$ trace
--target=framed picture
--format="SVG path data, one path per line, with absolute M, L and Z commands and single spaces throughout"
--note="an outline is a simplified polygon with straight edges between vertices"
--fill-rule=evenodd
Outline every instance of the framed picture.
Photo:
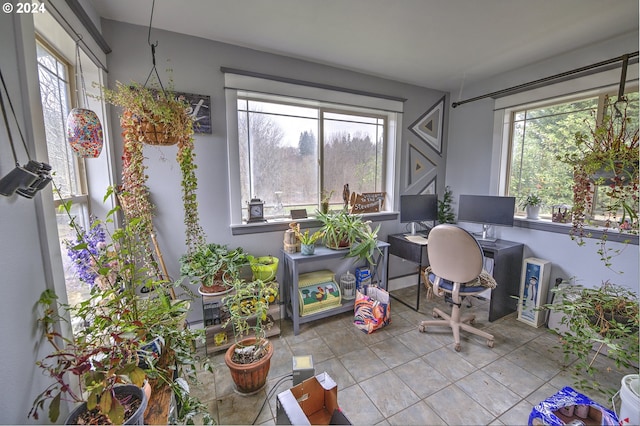
M 194 133 L 212 134 L 211 121 L 211 103 L 210 96 L 206 95 L 201 95 L 181 92 L 177 92 L 176 94 L 185 98 L 190 106 L 190 114 L 194 120 Z
M 518 308 L 518 320 L 529 324 L 535 327 L 539 327 L 545 323 L 546 313 L 538 309 L 546 303 L 550 276 L 551 262 L 532 257 L 524 259 L 523 266 Z
M 438 102 L 422 115 L 413 123 L 409 126 L 409 130 L 434 149 L 440 155 L 442 151 L 442 134 L 444 122 L 444 107 L 445 97 L 442 97 Z

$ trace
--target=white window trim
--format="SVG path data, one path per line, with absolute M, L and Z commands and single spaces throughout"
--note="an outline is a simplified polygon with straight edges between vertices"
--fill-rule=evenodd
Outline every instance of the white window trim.
M 387 206 L 394 206 L 393 194 L 396 190 L 395 179 L 398 172 L 396 161 L 396 146 L 400 143 L 402 123 L 403 102 L 395 100 L 362 95 L 316 87 L 295 84 L 262 78 L 230 73 L 225 73 L 225 92 L 226 114 L 229 194 L 229 222 L 232 227 L 247 225 L 253 228 L 260 227 L 260 224 L 245 224 L 242 220 L 238 135 L 237 106 L 238 92 L 252 92 L 263 93 L 275 96 L 283 96 L 297 98 L 303 100 L 311 105 L 316 101 L 336 104 L 338 107 L 342 105 L 369 109 L 374 109 L 387 112 L 387 133 L 385 186 L 387 194 Z

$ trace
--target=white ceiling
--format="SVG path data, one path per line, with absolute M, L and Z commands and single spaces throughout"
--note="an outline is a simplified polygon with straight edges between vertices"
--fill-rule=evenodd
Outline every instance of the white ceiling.
M 362 72 L 377 76 L 446 91 L 454 91 L 463 85 L 632 31 L 638 31 L 638 0 L 156 0 L 153 15 L 153 27 Z M 149 25 L 153 0 L 91 0 L 101 17 L 145 26 Z

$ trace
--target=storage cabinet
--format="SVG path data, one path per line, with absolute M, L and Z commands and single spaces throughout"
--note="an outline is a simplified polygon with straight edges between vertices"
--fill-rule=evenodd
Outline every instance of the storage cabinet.
M 346 252 L 342 250 L 334 250 L 321 246 L 317 246 L 313 255 L 303 255 L 299 252 L 295 253 L 288 253 L 283 250 L 283 266 L 284 270 L 282 290 L 286 316 L 292 319 L 293 323 L 294 335 L 299 333 L 300 324 L 324 318 L 344 312 L 353 311 L 354 299 L 347 299 L 343 298 L 340 305 L 333 308 L 310 314 L 304 316 L 300 315 L 300 308 L 298 292 L 299 286 L 299 276 L 302 266 L 311 263 L 317 264 L 316 270 L 327 269 L 327 262 L 335 260 L 353 263 L 354 258 L 345 258 Z M 380 252 L 374 259 L 376 266 L 371 268 L 378 273 L 373 277 L 380 287 L 387 289 L 387 280 L 388 242 L 378 241 Z M 339 274 L 335 281 L 339 286 Z
M 234 334 L 232 325 L 228 324 L 225 328 L 223 325 L 228 316 L 228 312 L 222 303 L 222 300 L 227 294 L 214 296 L 202 296 L 203 315 L 206 334 L 206 342 L 205 349 L 207 354 L 225 350 L 234 343 Z M 280 323 L 281 318 L 280 311 L 280 294 L 275 301 L 269 304 L 268 318 L 271 326 L 265 329 L 266 337 L 270 337 L 279 335 L 281 330 Z M 282 288 L 280 288 L 278 293 L 282 293 Z M 275 285 L 281 286 L 276 283 Z

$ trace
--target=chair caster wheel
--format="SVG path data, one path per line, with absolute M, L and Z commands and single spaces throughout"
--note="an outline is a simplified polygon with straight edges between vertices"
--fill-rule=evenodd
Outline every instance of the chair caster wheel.
M 419 325 L 418 327 L 418 331 L 422 333 L 426 332 L 426 326 L 422 325 Z
M 471 325 L 475 324 L 475 318 L 471 318 L 469 321 L 470 326 Z
M 437 319 L 438 317 L 439 319 L 439 314 L 435 311 L 432 312 L 432 317 Z
M 489 348 L 493 348 L 494 346 L 494 341 L 492 340 L 487 340 L 487 345 Z
M 456 344 L 454 348 L 456 352 L 460 352 L 461 348 L 461 346 L 458 342 L 458 344 Z

